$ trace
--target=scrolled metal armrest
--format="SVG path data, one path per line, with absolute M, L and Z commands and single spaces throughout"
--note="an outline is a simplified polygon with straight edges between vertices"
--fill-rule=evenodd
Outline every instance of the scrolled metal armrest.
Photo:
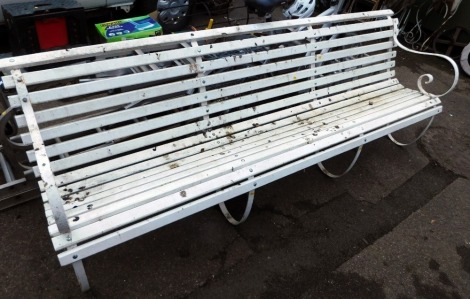
M 427 92 L 423 87 L 423 79 L 425 78 L 427 79 L 424 84 L 428 84 L 433 82 L 434 78 L 431 74 L 427 74 L 421 75 L 418 79 L 417 83 L 419 91 L 424 94 L 433 97 L 442 97 L 446 95 L 452 91 L 456 86 L 458 82 L 459 78 L 459 68 L 455 61 L 447 56 L 439 54 L 422 52 L 416 51 L 408 48 L 401 44 L 398 39 L 398 20 L 394 18 L 394 31 L 395 29 L 394 37 L 394 41 L 398 47 L 406 51 L 416 54 L 439 57 L 444 59 L 448 61 L 452 66 L 454 70 L 454 80 L 452 85 L 449 90 L 444 93 L 440 95 L 434 95 Z

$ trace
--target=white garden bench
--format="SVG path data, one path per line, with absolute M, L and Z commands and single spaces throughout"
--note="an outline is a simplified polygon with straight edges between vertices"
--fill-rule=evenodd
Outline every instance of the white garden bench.
M 61 50 L 0 60 L 0 69 L 6 74 L 2 78 L 5 88 L 17 91 L 10 98 L 9 116 L 16 110 L 23 112 L 14 116 L 23 143 L 33 145 L 26 154 L 39 181 L 50 235 L 61 265 L 72 264 L 83 290 L 89 287 L 82 260 L 92 255 L 220 203 L 227 220 L 237 224 L 248 216 L 256 188 L 345 152 L 440 113 L 442 109 L 440 98 L 423 90 L 420 76 L 418 92 L 404 87 L 394 77 L 394 66 L 397 26 L 391 11 L 376 11 L 224 28 Z M 250 197 L 242 220 L 234 220 L 223 203 L 247 192 Z M 96 78 L 95 74 L 132 69 L 130 74 Z M 458 81 L 458 68 L 450 59 L 456 75 L 452 90 Z M 108 93 L 118 88 L 122 92 Z M 325 173 L 333 176 L 320 164 Z

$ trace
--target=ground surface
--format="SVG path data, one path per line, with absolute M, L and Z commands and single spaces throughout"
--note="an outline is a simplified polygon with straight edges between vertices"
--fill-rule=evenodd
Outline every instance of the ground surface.
M 34 201 L 0 212 L 0 298 L 230 298 L 470 298 L 470 130 L 470 78 L 462 77 L 455 92 L 443 98 L 445 111 L 437 117 L 430 131 L 416 144 L 406 148 L 399 148 L 384 138 L 366 145 L 356 167 L 345 177 L 335 180 L 326 178 L 315 166 L 257 190 L 253 211 L 247 222 L 237 227 L 229 225 L 218 210 L 213 208 L 85 260 L 85 266 L 93 289 L 84 295 L 80 292 L 71 267 L 60 268 L 47 232 L 46 221 L 40 200 Z M 448 64 L 436 59 L 399 53 L 397 61 L 397 76 L 403 84 L 413 87 L 419 74 L 432 72 L 437 81 L 428 88 L 436 93 L 447 88 L 451 80 Z M 333 169 L 344 167 L 352 155 L 346 154 L 325 163 Z M 406 138 L 420 131 L 422 124 L 402 131 L 398 136 Z

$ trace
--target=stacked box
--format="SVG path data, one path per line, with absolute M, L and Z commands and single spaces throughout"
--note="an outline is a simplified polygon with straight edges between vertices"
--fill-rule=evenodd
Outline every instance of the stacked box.
M 147 37 L 161 35 L 162 33 L 162 28 L 158 22 L 157 22 L 149 16 L 140 16 L 142 17 L 137 17 L 119 20 L 96 24 L 95 25 L 99 33 L 105 42 L 113 42 L 131 39 L 134 39 Z
M 45 50 L 68 47 L 75 45 L 87 44 L 86 20 L 85 19 L 84 9 L 76 0 L 57 0 L 55 1 L 38 1 L 22 3 L 6 4 L 2 6 L 3 13 L 9 32 L 11 49 L 14 55 L 28 54 L 38 52 Z

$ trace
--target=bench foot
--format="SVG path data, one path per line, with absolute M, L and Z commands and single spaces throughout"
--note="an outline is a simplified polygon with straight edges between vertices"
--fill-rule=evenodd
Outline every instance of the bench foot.
M 254 199 L 255 193 L 255 188 L 248 193 L 248 200 L 242 217 L 240 220 L 236 220 L 231 214 L 228 210 L 224 202 L 218 204 L 222 212 L 226 218 L 230 223 L 234 225 L 238 225 L 242 223 L 248 218 L 249 214 L 250 214 Z
M 80 259 L 80 261 L 74 262 L 72 265 L 77 278 L 81 288 L 82 293 L 83 292 L 87 291 L 91 288 L 90 287 L 86 273 L 84 267 L 83 263 Z
M 433 117 L 431 117 L 428 123 L 421 133 L 419 134 L 417 138 L 416 137 L 413 141 L 406 143 L 402 143 L 398 141 L 394 138 L 392 134 L 388 134 L 389 139 L 396 144 L 400 146 L 407 146 L 412 144 L 419 140 L 426 132 L 428 130 L 432 123 L 434 119 L 434 115 Z
M 353 160 L 349 166 L 343 173 L 339 174 L 334 174 L 327 170 L 321 161 L 320 163 L 319 161 L 318 165 L 320 169 L 323 173 L 329 177 L 334 178 L 338 178 L 348 173 L 353 167 L 357 161 L 362 151 L 363 145 L 362 145 L 358 147 L 356 154 Z

